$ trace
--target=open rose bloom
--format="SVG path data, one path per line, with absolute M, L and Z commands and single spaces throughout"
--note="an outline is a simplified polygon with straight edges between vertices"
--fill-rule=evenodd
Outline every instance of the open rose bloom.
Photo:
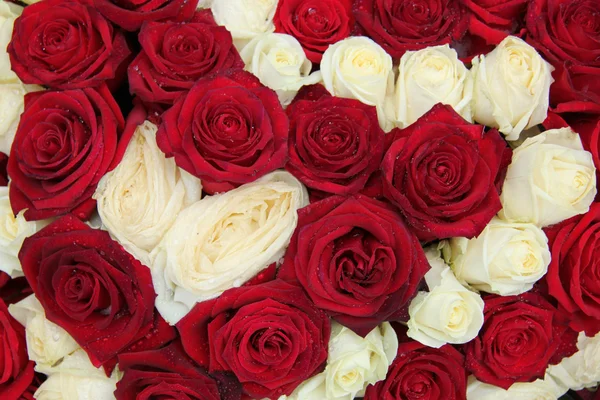
M 0 400 L 600 400 L 600 128 L 600 0 L 0 0 Z

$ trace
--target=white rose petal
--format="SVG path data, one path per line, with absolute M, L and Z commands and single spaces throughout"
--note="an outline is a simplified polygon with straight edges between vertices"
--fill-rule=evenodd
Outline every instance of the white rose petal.
M 21 211 L 15 216 L 11 207 L 8 187 L 0 187 L 0 271 L 5 272 L 13 278 L 23 275 L 21 266 L 18 258 L 18 254 L 25 238 L 34 234 L 46 225 L 48 221 L 26 221 L 24 216 L 25 210 Z
M 501 196 L 503 209 L 498 215 L 505 220 L 519 222 L 529 222 L 541 227 L 549 226 L 579 214 L 587 212 L 596 195 L 596 186 L 595 169 L 591 153 L 583 149 L 580 137 L 569 128 L 565 128 L 546 131 L 528 139 L 514 151 L 511 164 L 508 169 Z
M 565 393 L 567 390 L 557 384 L 550 379 L 541 380 L 539 379 L 533 382 L 524 383 L 520 382 L 514 383 L 508 390 L 478 381 L 471 375 L 468 380 L 467 393 L 467 400 L 556 400 Z
M 380 125 L 387 132 L 391 127 L 391 122 L 385 112 L 386 99 L 391 101 L 394 85 L 394 75 L 392 69 L 392 58 L 382 47 L 369 38 L 365 37 L 350 37 L 332 45 L 325 51 L 320 65 L 323 81 L 326 88 L 333 96 L 356 99 L 365 104 L 377 107 Z
M 409 306 L 408 336 L 428 346 L 438 348 L 448 343 L 457 344 L 466 343 L 475 338 L 483 324 L 483 315 L 484 303 L 479 294 L 472 292 L 460 284 L 450 269 L 441 258 L 439 250 L 435 249 L 426 252 L 431 268 L 425 276 L 426 281 L 430 291 L 418 293 Z
M 104 226 L 117 241 L 128 251 L 145 264 L 149 262 L 148 256 L 174 222 L 181 210 L 200 199 L 202 188 L 199 180 L 176 166 L 174 159 L 167 159 L 156 143 L 157 126 L 147 121 L 138 127 L 129 144 L 122 160 L 116 168 L 101 179 L 93 198 L 97 200 L 99 214 Z
M 496 127 L 506 136 L 507 140 L 517 140 L 522 131 L 541 123 L 546 119 L 549 102 L 549 89 L 553 80 L 551 74 L 554 68 L 538 54 L 535 49 L 521 39 L 509 35 L 489 54 L 474 58 L 472 72 L 474 79 L 473 109 L 475 121 L 488 126 Z
M 567 388 L 574 390 L 579 390 L 596 386 L 600 380 L 600 333 L 593 337 L 587 337 L 583 331 L 579 335 L 577 345 L 578 351 L 570 357 L 564 358 L 559 364 L 549 366 L 546 372 L 546 376 L 551 376 L 555 381 Z
M 212 6 L 213 0 L 200 0 L 197 6 L 197 9 L 210 9 Z
M 0 152 L 9 155 L 13 140 L 20 120 L 20 116 L 24 109 L 24 96 L 28 93 L 43 90 L 42 86 L 34 85 L 26 85 L 17 80 L 14 82 L 0 84 Z
M 180 320 L 196 303 L 219 296 L 224 290 L 240 286 L 270 264 L 279 261 L 283 255 L 297 223 L 297 210 L 308 204 L 308 195 L 303 185 L 289 173 L 277 171 L 226 193 L 205 198 L 182 211 L 164 238 L 151 255 L 153 282 L 157 293 L 156 306 L 163 317 L 173 325 Z
M 17 75 L 11 70 L 11 66 L 9 56 L 7 52 L 7 47 L 10 42 L 12 36 L 13 26 L 16 19 L 23 11 L 23 7 L 17 5 L 6 1 L 1 1 L 0 4 L 0 83 L 12 83 L 19 82 Z
M 305 85 L 317 84 L 321 79 L 321 73 L 318 71 L 311 74 L 312 64 L 306 57 L 304 50 L 295 37 L 286 34 L 274 33 L 268 33 L 255 38 L 239 53 L 245 64 L 245 69 L 259 78 L 264 85 L 276 91 L 281 102 L 285 107 L 291 102 L 300 88 Z
M 458 58 L 456 51 L 445 45 L 426 48 L 418 51 L 408 51 L 400 58 L 399 73 L 394 96 L 394 118 L 397 125 L 403 128 L 413 123 L 438 103 L 450 105 L 465 119 L 472 123 L 471 108 L 471 103 L 473 91 L 473 79 L 470 72 Z
M 15 304 L 10 304 L 9 309 L 10 313 L 21 325 L 25 326 L 26 338 L 29 359 L 33 361 L 38 365 L 43 365 L 50 367 L 79 348 L 79 346 L 71 336 L 59 326 L 46 319 L 44 309 L 35 296 L 33 294 Z
M 451 266 L 458 280 L 478 290 L 505 296 L 510 295 L 517 295 L 531 290 L 534 284 L 546 274 L 551 258 L 546 235 L 540 228 L 530 223 L 515 223 L 507 222 L 495 217 L 478 237 L 473 239 L 461 238 L 453 238 L 447 241 L 448 245 L 444 249 L 445 257 Z
M 103 369 L 94 367 L 91 363 L 85 351 L 80 349 L 64 359 L 59 365 L 52 367 L 37 365 L 36 371 L 49 375 L 48 379 L 42 383 L 34 395 L 34 398 L 38 400 L 114 400 L 115 397 L 113 393 L 116 389 L 116 385 L 121 375 L 118 370 L 114 371 L 111 377 L 106 377 Z
M 217 0 L 212 2 L 211 8 L 216 22 L 220 25 L 225 26 L 232 35 L 236 48 L 241 51 L 249 41 L 255 37 L 265 33 L 269 33 L 275 30 L 273 19 L 278 4 L 278 0 Z

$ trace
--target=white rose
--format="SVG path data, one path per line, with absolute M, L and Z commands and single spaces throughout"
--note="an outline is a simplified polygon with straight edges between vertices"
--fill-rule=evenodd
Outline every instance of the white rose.
M 380 124 L 385 131 L 391 129 L 391 121 L 386 117 L 384 106 L 387 99 L 391 100 L 394 86 L 394 75 L 392 69 L 392 58 L 382 47 L 369 38 L 365 37 L 351 37 L 331 45 L 324 53 L 320 66 L 324 85 L 331 94 L 338 97 L 357 99 L 365 104 L 377 107 Z
M 552 379 L 537 380 L 533 382 L 518 382 L 513 384 L 508 390 L 478 381 L 471 375 L 468 380 L 467 393 L 467 400 L 556 400 L 565 393 L 567 390 L 553 382 Z
M 0 83 L 19 82 L 17 75 L 11 70 L 11 66 L 7 48 L 12 36 L 13 27 L 15 19 L 23 12 L 23 7 L 17 5 L 6 1 L 1 1 L 0 4 Z
M 554 68 L 538 54 L 535 49 L 521 39 L 508 35 L 491 53 L 474 58 L 472 72 L 474 78 L 473 111 L 475 120 L 482 124 L 498 128 L 506 136 L 507 140 L 517 140 L 523 130 L 541 123 L 546 119 L 549 102 L 549 89 L 553 80 L 551 74 Z
M 595 169 L 591 153 L 584 150 L 578 134 L 567 128 L 549 130 L 527 140 L 514 151 L 511 164 L 508 169 L 501 196 L 503 208 L 499 215 L 503 220 L 533 223 L 541 227 L 549 226 L 579 214 L 587 212 L 596 195 L 596 186 Z
M 596 386 L 600 380 L 600 333 L 593 337 L 587 337 L 584 332 L 580 332 L 577 345 L 578 351 L 570 357 L 564 358 L 559 364 L 549 366 L 546 372 L 547 376 L 551 376 L 555 381 L 567 388 L 575 390 Z
M 398 348 L 398 341 L 395 331 L 387 321 L 374 329 L 364 338 L 358 335 L 351 330 L 333 321 L 327 364 L 325 371 L 311 378 L 299 386 L 287 399 L 292 400 L 351 400 L 357 397 L 362 397 L 367 386 L 385 379 L 389 367 L 395 358 Z
M 17 80 L 11 83 L 0 83 L 0 151 L 8 155 L 20 120 L 20 116 L 24 109 L 24 95 L 30 92 L 43 90 L 43 88 L 37 85 L 26 85 Z
M 305 85 L 317 84 L 321 79 L 320 70 L 311 74 L 312 64 L 306 57 L 304 50 L 295 37 L 286 34 L 274 33 L 269 33 L 256 37 L 239 53 L 245 64 L 245 69 L 259 78 L 264 85 L 276 91 L 281 102 L 285 107 L 291 102 L 300 88 Z
M 18 258 L 18 254 L 25 238 L 34 234 L 43 227 L 47 225 L 47 221 L 26 221 L 24 216 L 25 210 L 21 211 L 15 216 L 11 207 L 8 187 L 0 187 L 0 271 L 5 272 L 12 277 L 17 277 L 23 275 L 20 263 Z
M 413 123 L 432 108 L 436 103 L 443 103 L 451 106 L 465 119 L 472 122 L 471 109 L 471 103 L 473 91 L 473 79 L 470 72 L 458 58 L 456 51 L 446 45 L 426 48 L 418 51 L 407 51 L 400 60 L 398 79 L 396 85 L 394 101 L 394 118 L 397 125 L 403 128 Z
M 15 304 L 10 304 L 9 309 L 10 313 L 21 325 L 25 326 L 26 338 L 29 359 L 40 365 L 50 366 L 54 365 L 63 358 L 77 350 L 79 346 L 71 336 L 59 326 L 46 319 L 44 309 L 35 296 L 33 294 Z
M 428 346 L 438 348 L 448 343 L 457 344 L 466 343 L 475 338 L 483 324 L 483 315 L 484 303 L 479 294 L 472 292 L 460 284 L 448 266 L 442 261 L 439 249 L 431 248 L 426 253 L 431 269 L 425 274 L 425 279 L 430 291 L 418 293 L 409 306 L 409 318 L 407 335 L 417 341 Z
M 541 229 L 531 223 L 515 223 L 507 222 L 495 217 L 478 237 L 473 239 L 461 238 L 453 238 L 448 241 L 444 249 L 444 254 L 458 280 L 478 290 L 505 296 L 521 294 L 530 290 L 536 282 L 546 274 L 551 258 L 546 235 Z
M 91 363 L 85 351 L 80 349 L 64 359 L 61 363 L 54 367 L 50 367 L 39 365 L 36 366 L 36 371 L 49 375 L 48 379 L 41 384 L 33 396 L 37 400 L 114 400 L 115 397 L 113 393 L 116 389 L 116 384 L 120 377 L 120 373 L 116 368 L 110 378 L 106 376 L 102 368 L 95 368 Z
M 138 127 L 127 148 L 123 158 L 117 167 L 102 178 L 93 197 L 97 200 L 98 210 L 103 225 L 124 248 L 145 264 L 149 263 L 148 255 L 161 240 L 173 223 L 181 210 L 200 199 L 202 188 L 200 180 L 176 166 L 174 159 L 167 159 L 156 143 L 157 126 L 147 121 Z
M 232 35 L 236 47 L 240 50 L 253 38 L 262 34 L 273 32 L 275 29 L 273 22 L 273 18 L 278 4 L 278 0 L 218 0 L 212 2 L 211 8 L 216 22 L 220 25 L 225 26 Z
M 213 0 L 200 0 L 197 6 L 197 9 L 210 9 L 212 6 Z
M 163 317 L 173 325 L 180 320 L 196 303 L 216 297 L 229 288 L 240 286 L 267 266 L 281 259 L 297 224 L 297 210 L 308 204 L 308 195 L 303 185 L 289 173 L 276 171 L 263 177 L 256 181 L 222 194 L 204 198 L 181 212 L 173 225 L 151 255 L 154 287 L 157 293 L 156 306 Z

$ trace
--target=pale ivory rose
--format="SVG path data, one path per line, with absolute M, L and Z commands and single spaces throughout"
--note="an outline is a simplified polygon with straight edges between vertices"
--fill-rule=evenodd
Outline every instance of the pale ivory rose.
M 297 210 L 308 205 L 308 195 L 303 185 L 288 172 L 276 171 L 257 180 L 225 193 L 204 198 L 182 211 L 161 242 L 151 254 L 153 283 L 157 294 L 156 307 L 168 323 L 174 324 L 187 314 L 195 303 L 217 297 L 225 290 L 240 286 L 267 266 L 281 259 L 297 224 Z
M 91 363 L 85 351 L 80 349 L 66 357 L 61 363 L 53 367 L 38 365 L 35 367 L 36 371 L 48 375 L 48 379 L 42 383 L 34 394 L 35 400 L 114 400 L 115 397 L 113 393 L 116 389 L 116 385 L 122 374 L 116 368 L 112 373 L 111 377 L 107 377 L 103 369 L 94 367 Z
M 470 72 L 458 58 L 456 51 L 445 45 L 426 48 L 418 51 L 408 51 L 401 57 L 393 104 L 394 108 L 393 114 L 396 126 L 404 128 L 413 123 L 432 108 L 435 104 L 440 103 L 449 105 L 467 121 L 472 122 L 471 103 L 473 92 L 473 79 Z
M 431 268 L 424 276 L 430 292 L 419 292 L 411 302 L 409 308 L 409 317 L 407 335 L 413 339 L 427 346 L 438 348 L 448 343 L 457 344 L 466 343 L 475 338 L 483 324 L 483 315 L 484 303 L 479 294 L 469 290 L 460 284 L 448 266 L 444 263 L 438 248 L 433 247 L 426 250 L 426 254 Z
M 34 234 L 42 228 L 47 225 L 48 221 L 26 221 L 24 216 L 25 210 L 21 211 L 15 216 L 11 207 L 8 187 L 0 187 L 0 270 L 14 278 L 23 275 L 21 266 L 18 258 L 18 254 L 25 238 Z
M 546 131 L 528 139 L 514 151 L 511 164 L 508 169 L 501 196 L 503 208 L 499 214 L 500 218 L 508 221 L 533 223 L 540 227 L 549 226 L 579 214 L 587 212 L 596 195 L 596 186 L 595 169 L 591 153 L 584 150 L 579 136 L 569 128 L 565 128 Z
M 391 130 L 392 122 L 385 112 L 385 101 L 392 101 L 394 86 L 394 74 L 392 68 L 392 58 L 382 47 L 369 38 L 365 37 L 350 37 L 332 45 L 325 51 L 320 65 L 323 82 L 327 90 L 333 95 L 339 97 L 356 99 L 367 105 L 376 106 L 381 127 L 386 131 Z
M 46 319 L 44 309 L 35 296 L 33 294 L 15 304 L 9 305 L 9 312 L 19 323 L 25 327 L 27 347 L 29 359 L 33 361 L 38 365 L 44 365 L 50 367 L 54 365 L 62 359 L 80 348 L 73 338 L 59 326 Z
M 321 373 L 309 379 L 300 385 L 287 399 L 292 400 L 351 400 L 357 397 L 362 397 L 367 386 L 385 379 L 389 367 L 395 358 L 398 348 L 398 339 L 394 330 L 388 322 L 382 323 L 363 338 L 339 323 L 333 322 L 326 369 Z
M 306 57 L 304 50 L 295 37 L 286 34 L 274 33 L 267 33 L 254 39 L 239 53 L 245 64 L 245 69 L 258 77 L 264 85 L 276 91 L 280 101 L 285 106 L 289 105 L 300 88 L 305 85 L 317 84 L 321 79 L 321 72 L 317 71 L 311 74 L 312 64 Z
M 267 33 L 274 32 L 275 28 L 273 22 L 273 18 L 278 4 L 278 0 L 217 0 L 212 2 L 211 9 L 217 24 L 225 26 L 232 35 L 236 49 L 241 50 L 252 39 L 262 34 Z
M 197 6 L 197 9 L 210 9 L 212 6 L 213 0 L 200 0 Z
M 444 257 L 451 266 L 457 279 L 462 283 L 466 284 L 478 290 L 505 296 L 510 295 L 516 295 L 529 291 L 537 281 L 543 277 L 547 272 L 551 257 L 548 245 L 548 240 L 543 230 L 530 223 L 515 223 L 507 222 L 495 217 L 477 238 L 469 239 L 462 237 L 449 239 L 444 248 Z
M 564 358 L 559 364 L 549 366 L 546 372 L 546 376 L 550 376 L 557 382 L 563 386 L 570 389 L 577 390 L 596 386 L 600 380 L 600 333 L 593 337 L 587 337 L 583 331 L 579 335 L 577 345 L 578 351 L 570 357 Z
M 551 74 L 554 68 L 540 56 L 534 48 L 521 39 L 513 36 L 508 36 L 490 53 L 484 56 L 475 57 L 472 62 L 473 66 L 471 70 L 474 78 L 473 108 L 474 120 L 482 124 L 498 128 L 506 137 L 509 141 L 518 139 L 521 132 L 542 122 L 546 119 L 549 102 L 549 89 L 553 80 Z
M 12 36 L 14 22 L 18 16 L 20 16 L 24 8 L 8 1 L 1 1 L 0 4 L 0 83 L 10 83 L 19 82 L 17 75 L 11 70 L 11 66 L 9 56 L 7 52 L 7 48 Z
M 182 209 L 200 200 L 202 190 L 201 181 L 175 165 L 174 158 L 167 159 L 156 143 L 157 126 L 147 121 L 138 127 L 127 148 L 122 160 L 114 170 L 106 174 L 100 181 L 93 198 L 97 200 L 98 212 L 105 228 L 128 251 L 145 264 L 149 262 L 149 254 L 162 239 L 175 220 Z
M 537 380 L 533 382 L 518 382 L 513 384 L 508 390 L 492 385 L 481 382 L 470 376 L 468 381 L 467 392 L 467 400 L 556 400 L 568 390 L 559 385 L 551 379 Z

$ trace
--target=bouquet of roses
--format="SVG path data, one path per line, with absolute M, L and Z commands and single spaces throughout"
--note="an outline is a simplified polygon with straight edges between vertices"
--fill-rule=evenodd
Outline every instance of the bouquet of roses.
M 353 400 L 469 400 L 591 398 L 600 380 L 600 204 L 597 200 L 597 169 L 600 165 L 600 3 L 596 0 L 28 0 L 0 4 L 0 399 L 83 400 Z

